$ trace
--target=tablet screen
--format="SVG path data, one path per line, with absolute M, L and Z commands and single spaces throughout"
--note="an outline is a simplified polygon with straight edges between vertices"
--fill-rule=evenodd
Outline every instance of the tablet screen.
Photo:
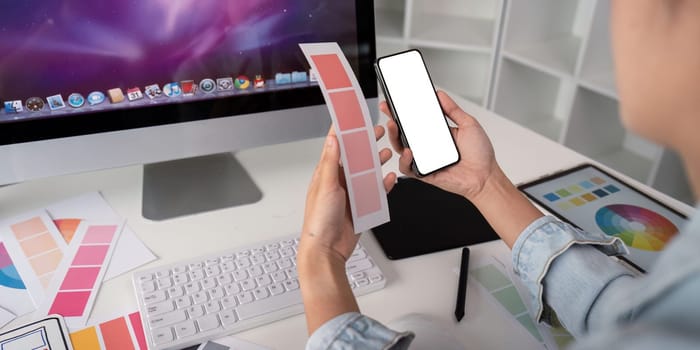
M 620 238 L 629 248 L 630 255 L 625 258 L 641 270 L 647 271 L 664 248 L 685 224 L 686 219 L 684 215 L 631 187 L 620 180 L 591 165 L 586 164 L 518 187 L 529 197 L 560 218 L 586 231 L 595 231 Z

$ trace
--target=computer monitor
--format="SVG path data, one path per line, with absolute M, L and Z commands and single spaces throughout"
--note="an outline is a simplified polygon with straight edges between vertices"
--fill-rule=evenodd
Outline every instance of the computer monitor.
M 225 172 L 246 175 L 228 156 L 197 157 L 320 136 L 327 132 L 330 122 L 320 90 L 297 43 L 337 41 L 349 59 L 372 110 L 376 114 L 377 87 L 372 65 L 375 57 L 373 1 L 282 0 L 210 1 L 183 0 L 175 1 L 160 0 L 133 2 L 59 0 L 49 1 L 27 0 L 8 2 L 0 6 L 0 152 L 0 186 L 44 177 L 146 163 L 144 178 L 144 217 L 162 219 L 234 204 L 237 199 L 215 199 L 230 186 L 205 178 L 207 167 L 222 180 L 235 180 L 231 194 L 240 195 L 251 187 Z M 193 184 L 212 184 L 212 190 L 190 192 L 182 186 L 196 173 Z M 251 189 L 247 200 L 255 200 L 261 194 Z

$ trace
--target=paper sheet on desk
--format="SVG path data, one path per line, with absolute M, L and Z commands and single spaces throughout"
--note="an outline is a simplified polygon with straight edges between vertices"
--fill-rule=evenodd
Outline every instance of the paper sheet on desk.
M 383 178 L 373 126 L 367 104 L 359 84 L 347 60 L 337 43 L 299 44 L 317 78 L 330 113 L 339 144 L 355 232 L 360 233 L 389 221 L 389 213 L 387 196 L 383 184 Z
M 496 304 L 506 317 L 511 319 L 520 326 L 536 340 L 542 344 L 545 349 L 554 350 L 566 348 L 568 344 L 575 339 L 562 327 L 549 327 L 545 325 L 536 323 L 531 315 L 534 314 L 526 300 L 528 300 L 528 292 L 519 282 L 519 278 L 513 274 L 510 251 L 504 246 L 502 250 L 492 255 L 483 256 L 477 253 L 472 255 L 469 272 L 469 279 L 491 296 L 491 300 Z M 456 266 L 453 270 L 457 275 L 460 269 Z
M 54 220 L 64 220 L 69 224 L 72 220 L 119 221 L 123 220 L 111 207 L 101 195 L 96 191 L 64 200 L 60 202 L 47 206 L 47 210 Z M 104 279 L 108 280 L 154 260 L 157 258 L 143 243 L 127 225 L 124 229 L 119 240 Z M 71 225 L 67 224 L 67 229 L 70 230 Z

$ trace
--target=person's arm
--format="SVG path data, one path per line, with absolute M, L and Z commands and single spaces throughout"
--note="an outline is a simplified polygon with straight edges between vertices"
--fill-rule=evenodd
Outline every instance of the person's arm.
M 512 247 L 521 232 L 532 222 L 544 215 L 525 198 L 505 175 L 497 163 L 492 145 L 483 129 L 475 119 L 464 111 L 444 92 L 438 90 L 438 95 L 443 111 L 457 126 L 451 129 L 453 137 L 460 153 L 460 161 L 456 164 L 420 179 L 443 189 L 460 195 L 473 202 L 489 223 L 508 246 Z M 395 151 L 400 154 L 399 169 L 405 175 L 416 177 L 411 168 L 412 156 L 411 150 L 403 146 L 400 140 L 398 126 L 391 117 L 387 124 L 391 143 Z M 390 117 L 391 113 L 386 103 L 382 102 L 379 108 Z
M 340 153 L 337 138 L 330 130 L 319 162 L 308 190 L 301 239 L 297 253 L 297 267 L 309 334 L 308 349 L 360 348 L 367 349 L 406 349 L 414 336 L 407 332 L 396 332 L 361 314 L 351 289 L 346 274 L 345 265 L 360 237 L 354 233 L 348 203 L 347 192 L 340 162 Z M 391 172 L 384 179 L 385 190 L 389 191 L 395 182 L 397 176 Z M 391 156 L 391 150 L 385 149 L 380 152 L 379 157 L 383 165 Z M 384 135 L 383 127 L 375 127 L 375 135 L 378 139 Z

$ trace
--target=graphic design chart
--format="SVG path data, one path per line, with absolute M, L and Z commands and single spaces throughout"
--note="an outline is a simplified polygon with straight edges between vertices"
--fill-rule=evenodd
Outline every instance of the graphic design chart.
M 374 134 L 374 130 L 368 107 L 359 84 L 350 66 L 337 43 L 320 43 L 318 44 L 299 44 L 302 50 L 317 76 L 334 125 L 334 129 L 340 146 L 341 155 L 348 191 L 355 233 L 359 233 L 389 221 L 388 201 L 383 184 L 383 177 Z
M 604 179 L 596 176 L 578 183 L 574 183 L 568 186 L 558 189 L 543 196 L 545 200 L 551 203 L 555 203 L 558 208 L 562 210 L 566 210 L 582 206 L 621 191 L 618 187 L 612 184 L 608 184 Z
M 627 245 L 634 248 L 649 251 L 661 251 L 665 246 L 678 232 L 678 228 L 669 220 L 663 216 L 653 211 L 637 206 L 623 204 L 607 205 L 599 209 L 595 214 L 596 223 L 605 234 L 618 237 Z
M 134 350 L 139 349 L 146 350 L 147 347 L 142 326 L 141 317 L 139 312 L 133 312 L 133 313 L 107 321 L 101 323 L 95 326 L 88 327 L 70 334 L 71 341 L 75 350 L 96 350 L 100 349 L 111 350 Z
M 3 243 L 0 241 L 0 285 L 8 288 L 17 289 L 27 289 L 20 277 Z
M 64 255 L 61 248 L 66 244 L 57 240 L 56 236 L 51 233 L 44 221 L 41 217 L 37 216 L 11 226 L 11 230 L 20 247 L 30 264 L 34 272 L 44 288 L 47 288 L 55 271 Z

